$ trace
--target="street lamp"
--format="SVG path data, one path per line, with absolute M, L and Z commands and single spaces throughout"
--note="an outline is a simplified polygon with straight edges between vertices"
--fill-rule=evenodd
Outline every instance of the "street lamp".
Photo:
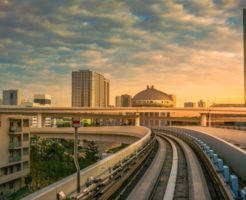
M 78 161 L 78 129 L 80 126 L 80 117 L 73 117 L 72 120 L 72 126 L 73 126 L 75 130 L 74 131 L 74 161 L 77 171 L 77 193 L 80 193 L 80 167 Z

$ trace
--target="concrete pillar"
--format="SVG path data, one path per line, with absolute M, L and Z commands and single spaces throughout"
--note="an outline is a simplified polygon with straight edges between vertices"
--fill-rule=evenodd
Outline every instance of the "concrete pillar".
M 158 123 L 160 128 L 161 126 L 161 112 L 158 113 L 159 120 Z
M 200 125 L 206 127 L 207 125 L 207 114 L 205 113 L 201 113 L 200 118 Z
M 209 112 L 208 117 L 208 126 L 211 127 L 211 114 Z
M 140 126 L 140 118 L 139 113 L 136 113 L 135 122 L 135 126 Z
M 169 120 L 169 126 L 172 126 L 172 122 L 173 121 Z
M 42 114 L 38 113 L 40 114 L 37 114 L 37 126 L 38 128 L 42 128 L 43 124 L 43 118 Z

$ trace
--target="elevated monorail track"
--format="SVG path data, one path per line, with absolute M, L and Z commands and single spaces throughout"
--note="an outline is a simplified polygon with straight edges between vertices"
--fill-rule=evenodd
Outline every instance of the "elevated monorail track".
M 233 195 L 226 185 L 222 181 L 215 169 L 212 165 L 210 161 L 196 142 L 179 136 L 172 132 L 164 131 L 154 131 L 158 137 L 159 146 L 165 149 L 165 153 L 161 155 L 165 157 L 163 161 L 153 160 L 154 164 L 152 165 L 156 165 L 161 162 L 162 162 L 161 170 L 150 170 L 145 172 L 150 174 L 149 175 L 145 175 L 139 182 L 132 191 L 127 198 L 128 200 L 139 199 L 153 199 L 157 200 L 162 199 L 168 200 L 169 199 L 202 199 L 206 200 L 212 199 L 216 200 L 221 199 L 233 199 Z M 154 182 L 149 177 L 156 177 L 155 179 L 154 186 L 150 184 Z
M 103 168 L 91 168 L 94 170 L 92 174 L 98 174 L 88 178 L 82 186 L 79 194 L 75 192 L 68 193 L 66 197 L 75 200 L 110 199 L 119 200 L 117 199 L 140 200 L 158 200 L 162 199 L 169 200 L 173 199 L 216 200 L 223 199 L 227 200 L 232 199 L 239 199 L 238 194 L 239 190 L 235 192 L 224 180 L 222 170 L 218 171 L 218 166 L 214 160 L 214 156 L 218 155 L 214 152 L 210 155 L 206 149 L 207 148 L 211 151 L 207 145 L 199 139 L 184 131 L 181 134 L 180 129 L 167 127 L 166 129 L 153 129 L 151 135 L 149 130 L 146 140 L 140 145 L 129 153 L 125 154 L 121 153 L 129 150 L 123 150 L 116 155 L 118 161 L 110 165 L 111 159 L 102 160 L 99 166 L 111 166 Z M 97 173 L 97 169 L 104 169 L 103 173 Z M 128 147 L 130 148 L 134 147 L 135 143 Z M 89 173 L 84 170 L 84 174 Z

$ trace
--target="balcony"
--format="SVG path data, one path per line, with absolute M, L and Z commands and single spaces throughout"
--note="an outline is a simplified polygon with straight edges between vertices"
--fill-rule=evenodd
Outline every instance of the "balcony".
M 24 176 L 28 175 L 28 174 L 30 171 L 30 169 L 28 168 L 17 172 L 11 173 L 13 174 L 3 175 L 0 179 L 0 184 L 3 184 L 10 181 L 14 180 L 18 178 L 24 177 Z
M 12 142 L 9 142 L 9 149 L 14 149 L 19 148 L 23 145 L 21 145 L 21 141 L 16 141 Z
M 9 128 L 9 133 L 21 133 L 22 132 L 22 128 L 20 127 L 16 127 L 14 126 Z
M 15 155 L 13 156 L 9 156 L 9 162 L 16 162 L 21 161 L 21 156 L 19 155 Z

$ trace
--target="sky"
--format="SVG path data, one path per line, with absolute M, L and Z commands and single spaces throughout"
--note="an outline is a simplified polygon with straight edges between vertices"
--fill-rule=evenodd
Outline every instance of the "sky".
M 138 92 L 145 89 L 147 85 L 153 85 L 158 89 L 170 94 L 176 94 L 179 105 L 186 101 L 195 101 L 203 99 L 209 102 L 226 103 L 238 103 L 243 102 L 243 46 L 242 23 L 242 9 L 246 3 L 238 0 L 103 0 L 4 0 L 0 0 L 0 92 L 4 89 L 21 89 L 26 99 L 32 100 L 33 94 L 40 93 L 46 93 L 52 95 L 53 106 L 71 106 L 71 72 L 80 69 L 88 69 L 104 74 L 110 81 L 110 104 L 114 104 L 114 96 L 127 93 L 134 96 Z

